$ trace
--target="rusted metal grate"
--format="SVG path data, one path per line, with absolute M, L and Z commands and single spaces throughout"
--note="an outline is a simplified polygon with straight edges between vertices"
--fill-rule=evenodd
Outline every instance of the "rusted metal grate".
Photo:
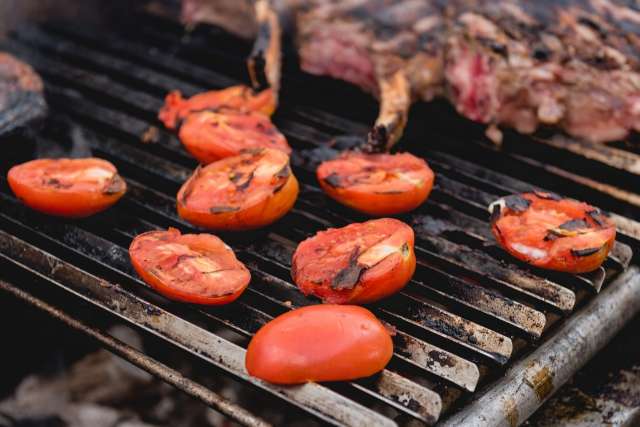
M 301 182 L 301 195 L 293 211 L 277 224 L 261 232 L 223 236 L 252 271 L 252 286 L 238 301 L 228 307 L 204 309 L 171 303 L 149 292 L 129 265 L 127 247 L 132 237 L 146 230 L 175 226 L 186 232 L 198 232 L 175 213 L 175 193 L 196 165 L 174 137 L 159 127 L 155 143 L 145 144 L 140 139 L 151 126 L 160 126 L 155 117 L 167 91 L 177 89 L 189 94 L 246 81 L 243 58 L 251 46 L 209 26 L 185 36 L 177 23 L 150 15 L 137 15 L 133 26 L 122 26 L 115 34 L 97 34 L 65 24 L 27 27 L 15 34 L 4 47 L 33 64 L 45 80 L 52 114 L 40 131 L 27 135 L 21 145 L 3 157 L 0 184 L 0 236 L 1 288 L 22 295 L 8 283 L 16 272 L 38 284 L 38 290 L 54 287 L 128 321 L 230 374 L 323 422 L 343 425 L 393 425 L 414 419 L 430 424 L 463 406 L 482 385 L 489 385 L 503 374 L 513 360 L 530 353 L 552 330 L 565 324 L 573 310 L 586 303 L 632 263 L 632 249 L 640 245 L 640 224 L 631 219 L 640 213 L 640 197 L 632 191 L 640 179 L 640 156 L 623 146 L 579 146 L 560 138 L 514 141 L 499 152 L 483 141 L 477 129 L 458 120 L 442 105 L 422 106 L 414 113 L 404 148 L 424 156 L 438 175 L 430 201 L 416 211 L 401 218 L 416 230 L 417 274 L 402 292 L 372 307 L 375 314 L 396 328 L 395 356 L 388 368 L 374 378 L 341 384 L 276 387 L 248 377 L 243 367 L 244 348 L 250 335 L 271 318 L 294 307 L 318 303 L 300 294 L 289 279 L 290 259 L 297 243 L 321 229 L 366 219 L 326 198 L 314 181 L 316 163 L 353 142 L 339 135 L 363 135 L 376 108 L 371 100 L 344 85 L 300 74 L 293 64 L 286 65 L 281 107 L 274 120 L 294 147 L 293 167 Z M 621 235 L 603 269 L 591 274 L 575 276 L 535 270 L 504 255 L 490 236 L 486 206 L 499 196 L 539 187 L 587 200 L 613 212 Z M 96 155 L 113 161 L 129 184 L 130 192 L 116 207 L 94 218 L 75 222 L 52 219 L 27 210 L 11 195 L 4 177 L 9 164 L 32 156 L 34 151 L 39 155 Z M 183 388 L 245 424 L 261 422 L 246 412 L 192 385 Z M 546 163 L 548 150 L 554 153 L 553 160 Z M 48 304 L 34 297 L 32 304 Z M 235 340 L 220 331 L 232 331 Z M 96 335 L 106 346 L 109 339 Z M 57 316 L 69 324 L 74 319 Z M 126 356 L 127 349 L 114 349 Z

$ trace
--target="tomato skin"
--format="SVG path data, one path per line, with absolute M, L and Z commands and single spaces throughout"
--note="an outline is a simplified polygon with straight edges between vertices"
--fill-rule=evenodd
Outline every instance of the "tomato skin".
M 435 175 L 424 160 L 407 153 L 387 154 L 369 154 L 357 152 L 347 152 L 335 159 L 323 162 L 316 171 L 318 181 L 322 189 L 333 199 L 355 210 L 374 216 L 393 215 L 408 212 L 418 207 L 428 198 L 433 186 Z
M 365 304 L 377 301 L 393 294 L 403 288 L 413 276 L 416 266 L 416 259 L 414 249 L 414 234 L 411 227 L 395 219 L 384 218 L 352 224 L 342 228 L 323 231 L 300 243 L 293 256 L 292 265 L 292 278 L 305 295 L 312 294 L 331 304 Z
M 583 273 L 595 270 L 603 263 L 614 244 L 616 233 L 615 225 L 596 208 L 585 203 L 570 199 L 563 199 L 550 193 L 537 192 L 510 196 L 492 205 L 495 211 L 492 215 L 492 231 L 499 244 L 514 257 L 540 268 L 572 273 Z
M 195 225 L 214 230 L 224 230 L 235 231 L 256 229 L 271 224 L 281 218 L 292 208 L 299 193 L 299 185 L 289 166 L 289 159 L 286 154 L 278 150 L 266 148 L 250 151 L 212 163 L 197 170 L 182 187 L 177 196 L 177 207 L 179 216 Z M 241 171 L 245 177 L 256 164 L 266 167 L 278 165 L 271 174 L 253 179 L 251 183 L 246 189 L 238 190 L 236 184 L 231 185 L 229 177 Z M 233 206 L 233 209 L 213 211 L 216 206 Z M 258 160 L 252 159 L 256 152 L 263 156 Z M 208 190 L 203 189 L 207 182 L 211 183 Z M 283 175 L 278 177 L 283 170 Z M 213 185 L 214 181 L 219 184 Z
M 245 359 L 246 368 L 250 375 L 275 384 L 299 384 L 307 382 L 338 381 L 350 380 L 370 376 L 382 370 L 393 356 L 393 345 L 389 333 L 380 321 L 369 311 L 359 306 L 337 305 L 314 305 L 287 312 L 268 323 L 257 332 L 249 344 Z
M 182 235 L 177 229 L 171 228 L 166 231 L 150 231 L 136 236 L 130 245 L 129 252 L 133 267 L 143 280 L 159 293 L 170 299 L 182 302 L 204 305 L 220 305 L 227 304 L 237 299 L 244 291 L 248 285 L 251 277 L 249 271 L 241 262 L 237 260 L 232 250 L 217 237 L 209 234 L 190 234 Z M 158 244 L 177 244 L 189 248 L 191 254 L 200 254 L 206 256 L 217 257 L 221 265 L 225 267 L 227 276 L 217 279 L 220 287 L 225 287 L 221 291 L 222 295 L 208 295 L 183 289 L 163 278 L 158 271 L 162 271 L 160 266 L 168 260 L 173 261 L 170 257 L 161 258 L 153 255 L 161 254 L 158 249 Z M 198 274 L 189 279 L 194 283 L 194 288 L 197 283 Z M 176 259 L 176 263 L 180 262 L 179 255 Z
M 237 155 L 246 149 L 261 148 L 276 148 L 290 155 L 291 150 L 285 138 L 271 122 L 268 117 L 258 113 L 250 112 L 243 113 L 230 111 L 219 112 L 206 111 L 190 114 L 180 128 L 179 137 L 186 149 L 204 165 L 224 158 Z
M 126 183 L 118 174 L 114 165 L 105 160 L 95 158 L 73 159 L 66 159 L 37 159 L 12 167 L 9 171 L 7 177 L 9 185 L 16 196 L 32 209 L 50 215 L 72 218 L 84 218 L 105 210 L 117 202 L 126 192 Z M 82 175 L 83 172 L 94 176 Z
M 243 85 L 237 85 L 225 89 L 200 93 L 185 100 L 179 91 L 172 91 L 166 96 L 164 105 L 159 112 L 158 117 L 168 129 L 176 129 L 185 118 L 192 113 L 207 110 L 216 110 L 224 108 L 242 112 L 252 111 L 269 116 L 275 111 L 276 103 L 272 89 L 267 89 L 259 93 L 254 93 L 252 89 Z

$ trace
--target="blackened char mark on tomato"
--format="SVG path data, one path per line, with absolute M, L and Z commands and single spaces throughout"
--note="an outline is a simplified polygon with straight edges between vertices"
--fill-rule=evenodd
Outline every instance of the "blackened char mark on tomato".
M 584 257 L 592 255 L 598 252 L 603 248 L 601 247 L 597 248 L 589 248 L 576 250 L 571 248 L 571 252 L 573 256 L 578 257 Z
M 561 229 L 569 231 L 574 231 L 587 228 L 590 228 L 590 225 L 583 219 L 574 219 L 566 222 L 557 227 Z
M 356 286 L 365 267 L 358 264 L 358 258 L 360 254 L 360 249 L 357 245 L 350 255 L 348 265 L 344 269 L 340 270 L 332 280 L 331 287 L 336 290 L 352 289 Z
M 601 220 L 602 213 L 598 210 L 592 210 L 587 212 L 587 214 L 598 226 L 602 227 L 606 224 Z
M 561 196 L 555 193 L 549 192 L 543 192 L 535 191 L 534 193 L 538 198 L 548 200 L 558 201 L 563 200 Z
M 402 246 L 401 249 L 402 256 L 405 258 L 408 256 L 409 252 L 409 247 L 408 243 L 405 242 Z
M 492 210 L 490 220 L 491 223 L 494 224 L 500 219 L 501 215 L 501 206 L 498 204 L 494 204 Z
M 278 179 L 279 183 L 274 189 L 273 194 L 275 194 L 282 190 L 287 183 L 289 178 L 291 174 L 291 170 L 289 165 L 287 164 L 278 172 L 273 176 Z
M 504 198 L 505 204 L 510 210 L 521 213 L 527 210 L 531 204 L 529 200 L 522 197 L 518 195 L 512 195 Z
M 552 228 L 551 230 L 549 230 L 546 236 L 545 236 L 543 240 L 546 241 L 554 241 L 559 238 L 565 236 L 557 234 Z
M 47 186 L 52 187 L 58 189 L 66 189 L 70 188 L 74 185 L 70 183 L 63 184 L 62 182 L 61 182 L 56 178 L 50 178 L 44 182 L 44 186 Z
M 560 225 L 556 228 L 549 229 L 547 234 L 544 239 L 546 241 L 553 241 L 559 238 L 566 237 L 572 237 L 582 233 L 578 233 L 579 230 L 583 230 L 591 228 L 590 224 L 583 219 L 574 219 L 566 222 Z
M 240 210 L 240 208 L 239 207 L 227 206 L 214 206 L 209 209 L 210 213 L 215 214 L 225 213 L 232 212 L 236 212 Z
M 103 190 L 103 194 L 110 195 L 116 194 L 120 193 L 126 189 L 126 184 L 124 180 L 116 173 L 111 180 L 108 186 Z
M 335 172 L 330 174 L 323 180 L 327 183 L 327 184 L 333 188 L 343 188 L 343 187 L 340 176 L 336 173 Z
M 242 192 L 247 189 L 250 185 L 254 177 L 255 168 L 254 170 L 250 172 L 248 176 L 244 181 L 245 182 L 240 182 L 240 178 L 242 178 L 243 174 L 237 174 L 235 175 L 240 175 L 236 181 L 232 181 L 236 187 L 236 190 Z
M 181 203 L 186 206 L 188 201 L 188 199 L 191 195 L 193 191 L 194 182 L 195 182 L 201 173 L 202 167 L 202 165 L 198 165 L 194 172 L 192 176 L 187 182 L 187 187 L 186 187 L 181 199 Z

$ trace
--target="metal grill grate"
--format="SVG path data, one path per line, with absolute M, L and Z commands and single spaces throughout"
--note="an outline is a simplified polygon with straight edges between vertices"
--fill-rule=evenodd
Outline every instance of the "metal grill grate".
M 3 176 L 0 180 L 0 259 L 7 282 L 15 271 L 44 287 L 62 289 L 148 331 L 322 421 L 334 424 L 365 425 L 392 425 L 414 419 L 431 424 L 466 401 L 479 386 L 498 378 L 513 359 L 530 352 L 547 333 L 627 267 L 640 240 L 640 224 L 628 218 L 640 213 L 640 197 L 631 190 L 640 180 L 640 156 L 622 146 L 579 146 L 559 137 L 537 140 L 511 137 L 503 151 L 498 152 L 479 137 L 478 128 L 460 122 L 443 105 L 422 106 L 413 114 L 405 148 L 424 156 L 438 175 L 430 201 L 416 211 L 401 218 L 415 227 L 418 268 L 414 279 L 402 292 L 372 307 L 375 314 L 396 328 L 394 359 L 376 378 L 340 384 L 275 387 L 246 376 L 243 360 L 246 341 L 264 323 L 290 308 L 317 303 L 299 293 L 289 279 L 290 259 L 297 243 L 319 230 L 366 219 L 327 199 L 314 181 L 316 163 L 349 143 L 342 138 L 332 147 L 328 142 L 340 134 L 363 134 L 376 109 L 372 100 L 339 83 L 300 74 L 293 63 L 285 66 L 284 91 L 275 121 L 294 147 L 293 170 L 301 181 L 301 195 L 293 211 L 277 224 L 262 232 L 223 236 L 252 271 L 253 282 L 245 294 L 231 306 L 207 309 L 176 305 L 150 293 L 129 265 L 127 248 L 132 237 L 146 230 L 175 226 L 186 232 L 198 232 L 175 215 L 175 193 L 196 165 L 174 137 L 160 128 L 156 143 L 142 144 L 141 137 L 150 127 L 159 125 L 155 118 L 167 91 L 177 89 L 189 94 L 246 81 L 243 61 L 249 45 L 209 26 L 184 37 L 180 25 L 156 16 L 138 15 L 132 27 L 123 26 L 116 34 L 105 35 L 77 29 L 75 25 L 53 24 L 22 29 L 4 47 L 33 64 L 45 79 L 52 117 L 2 162 L 4 172 L 13 161 L 26 160 L 34 150 L 40 155 L 91 153 L 114 162 L 130 186 L 127 196 L 108 212 L 87 220 L 71 222 L 48 218 L 25 209 L 12 195 Z M 571 276 L 532 269 L 505 256 L 493 241 L 487 222 L 486 205 L 501 195 L 534 189 L 527 181 L 567 195 L 583 198 L 611 211 L 619 229 L 619 240 L 601 271 L 585 275 Z M 243 423 L 260 422 L 242 409 L 185 389 Z M 232 330 L 239 339 L 224 338 L 220 330 Z M 549 149 L 554 155 L 550 163 L 545 163 Z M 7 283 L 0 282 L 0 289 L 11 289 Z

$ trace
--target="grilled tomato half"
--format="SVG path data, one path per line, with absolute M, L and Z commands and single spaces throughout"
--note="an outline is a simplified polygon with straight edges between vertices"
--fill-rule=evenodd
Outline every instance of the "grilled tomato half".
M 288 155 L 282 151 L 266 148 L 248 150 L 239 155 L 226 158 L 197 169 L 182 187 L 177 196 L 177 206 L 179 215 L 187 221 L 202 227 L 219 230 L 243 230 L 259 228 L 271 224 L 283 216 L 293 207 L 299 191 L 298 183 L 290 168 Z
M 64 159 L 40 159 L 31 161 L 12 167 L 8 173 L 8 180 L 10 187 L 17 197 L 32 209 L 51 215 L 74 218 L 86 217 L 107 209 L 118 201 L 126 192 L 126 183 L 118 174 L 116 167 L 108 161 L 96 158 Z
M 434 174 L 425 161 L 409 153 L 387 154 L 373 154 L 351 151 L 343 154 L 335 159 L 323 162 L 317 169 L 317 178 L 323 190 L 333 199 L 351 208 L 370 215 L 379 216 L 399 214 L 413 210 L 423 203 L 428 197 L 432 189 L 434 181 Z
M 190 114 L 184 121 L 179 132 L 179 138 L 187 150 L 202 163 L 207 164 L 220 159 L 240 154 L 243 150 L 255 148 L 274 148 L 290 154 L 291 150 L 286 139 L 271 122 L 268 116 L 253 112 L 237 112 L 229 110 L 215 112 L 207 111 Z
M 399 220 L 388 218 L 382 218 L 361 223 L 355 223 L 342 228 L 321 231 L 314 236 L 300 243 L 293 256 L 292 265 L 292 278 L 305 295 L 311 294 L 321 298 L 324 302 L 340 304 L 362 304 L 377 301 L 396 292 L 405 286 L 415 272 L 416 264 L 414 249 L 414 234 L 412 228 Z
M 237 85 L 225 89 L 205 92 L 197 94 L 185 100 L 179 91 L 172 91 L 166 96 L 164 105 L 159 112 L 158 117 L 169 130 L 177 129 L 185 118 L 192 113 L 209 110 L 229 109 L 241 112 L 252 111 L 270 116 L 275 111 L 275 98 L 271 89 L 267 89 L 261 92 L 257 93 L 247 86 Z
M 287 312 L 268 323 L 257 332 L 249 344 L 245 360 L 246 368 L 250 375 L 276 384 L 298 384 L 307 382 L 338 381 L 350 380 L 370 376 L 382 370 L 392 357 L 393 349 L 392 339 L 383 324 L 368 310 L 359 306 L 339 305 L 313 305 Z
M 204 305 L 220 305 L 230 303 L 239 297 L 251 281 L 248 269 L 236 258 L 232 249 L 216 236 L 209 234 L 181 234 L 179 230 L 171 228 L 166 231 L 151 231 L 136 236 L 130 245 L 129 252 L 132 264 L 143 280 L 159 293 L 173 300 Z
M 553 193 L 536 192 L 508 196 L 495 202 L 490 206 L 492 231 L 500 245 L 513 256 L 536 267 L 572 273 L 580 273 L 592 271 L 598 268 L 606 258 L 614 243 L 616 232 L 615 225 L 598 209 L 585 203 L 570 199 L 563 198 Z

